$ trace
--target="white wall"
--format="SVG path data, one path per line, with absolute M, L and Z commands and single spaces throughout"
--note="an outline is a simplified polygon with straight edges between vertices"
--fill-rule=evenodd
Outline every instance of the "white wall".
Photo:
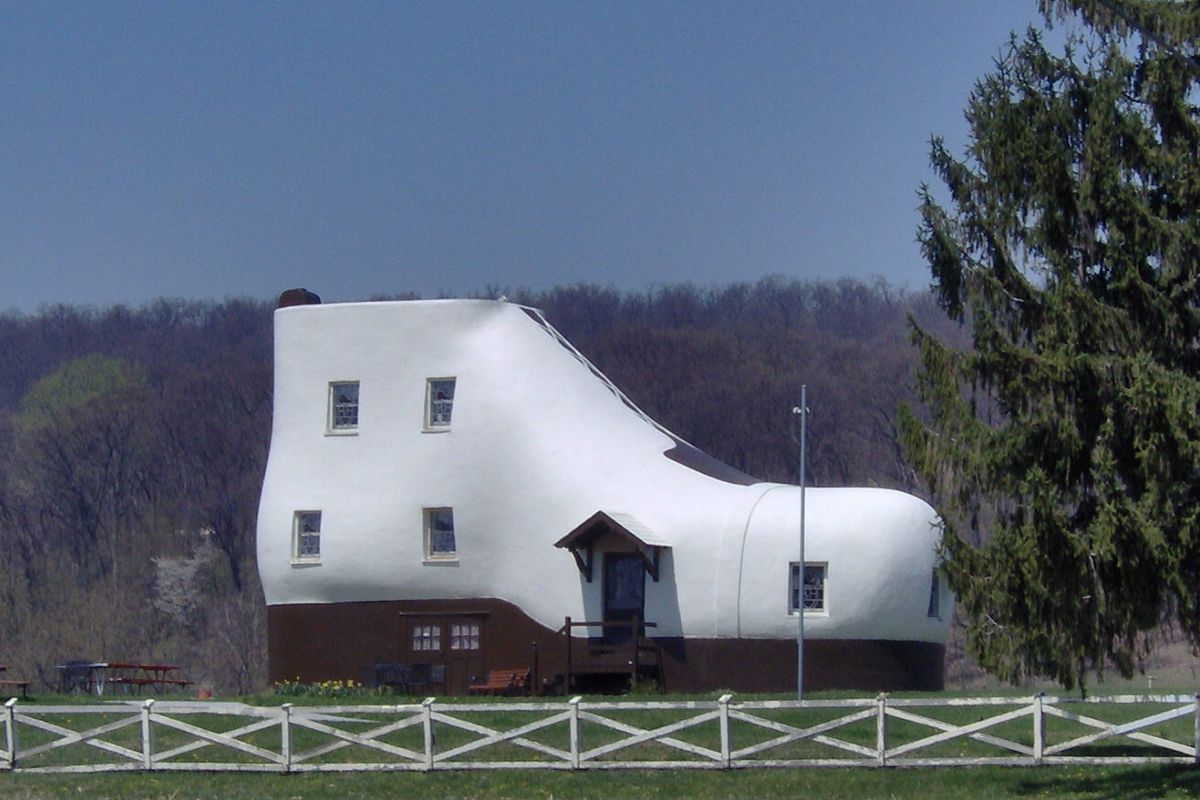
M 647 579 L 647 618 L 659 623 L 657 635 L 776 637 L 795 635 L 795 618 L 787 613 L 788 563 L 797 559 L 798 488 L 774 484 L 734 485 L 709 478 L 662 456 L 676 441 L 631 410 L 520 307 L 500 302 L 458 300 L 297 306 L 275 312 L 276 375 L 274 427 L 259 516 L 257 559 L 269 604 L 495 596 L 515 603 L 541 623 L 556 628 L 564 616 L 599 618 L 600 578 L 586 585 L 569 553 L 552 544 L 597 510 L 630 513 L 670 545 L 658 584 Z M 949 610 L 940 621 L 925 617 L 936 538 L 933 511 L 920 500 L 900 493 L 867 489 L 809 489 L 807 561 L 829 561 L 829 613 L 806 626 L 816 637 L 945 640 Z M 448 565 L 424 563 L 422 507 L 453 506 L 459 558 Z M 326 435 L 329 382 L 344 380 L 360 382 L 359 426 L 356 435 Z M 445 376 L 457 378 L 452 423 L 447 432 L 423 433 L 426 379 Z M 319 565 L 293 565 L 291 558 L 292 518 L 295 510 L 322 511 L 321 556 Z

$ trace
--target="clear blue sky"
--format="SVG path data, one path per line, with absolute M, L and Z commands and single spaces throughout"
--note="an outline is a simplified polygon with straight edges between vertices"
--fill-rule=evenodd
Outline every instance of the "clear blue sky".
M 91 3 L 0 0 L 0 308 L 32 312 L 45 303 L 139 304 L 154 298 L 274 297 L 281 289 L 304 285 L 332 301 L 404 292 L 465 294 L 488 286 L 541 288 L 584 282 L 638 291 L 687 280 L 707 287 L 776 274 L 803 278 L 884 277 L 895 285 L 921 289 L 929 279 L 915 242 L 917 187 L 932 177 L 927 164 L 928 136 L 942 133 L 960 150 L 966 133 L 961 114 L 974 81 L 989 69 L 1008 33 L 1037 19 L 1035 0 L 732 2 L 481 2 Z

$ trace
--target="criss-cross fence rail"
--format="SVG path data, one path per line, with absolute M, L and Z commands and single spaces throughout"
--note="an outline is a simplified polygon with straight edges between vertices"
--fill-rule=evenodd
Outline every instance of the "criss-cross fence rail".
M 587 701 L 460 703 L 427 699 L 422 704 L 258 707 L 240 703 L 155 701 L 59 706 L 8 701 L 2 708 L 3 735 L 0 769 L 24 772 L 94 772 L 118 770 L 303 771 L 518 769 L 591 769 L 819 767 L 1178 763 L 1200 765 L 1200 711 L 1193 695 L 1124 695 L 1083 699 L 1057 697 L 920 699 L 879 697 L 859 699 L 738 702 L 729 694 L 714 701 L 600 702 Z

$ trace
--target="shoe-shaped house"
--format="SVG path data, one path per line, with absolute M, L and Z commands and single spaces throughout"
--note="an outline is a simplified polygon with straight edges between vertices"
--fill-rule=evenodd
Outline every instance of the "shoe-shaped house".
M 805 566 L 799 567 L 800 487 L 758 481 L 701 453 L 651 420 L 562 337 L 536 310 L 500 301 L 454 300 L 322 304 L 310 302 L 276 310 L 274 424 L 258 519 L 257 556 L 268 609 L 271 680 L 364 679 L 381 663 L 437 685 L 412 689 L 461 693 L 492 669 L 531 669 L 537 689 L 599 686 L 607 674 L 653 676 L 669 690 L 786 690 L 796 687 L 797 613 L 804 613 L 806 688 L 939 689 L 953 600 L 936 575 L 937 517 L 925 502 L 898 491 L 857 488 L 807 490 Z

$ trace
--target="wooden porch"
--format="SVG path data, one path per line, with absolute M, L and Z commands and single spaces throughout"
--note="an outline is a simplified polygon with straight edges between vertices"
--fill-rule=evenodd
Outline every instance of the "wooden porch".
M 575 620 L 567 616 L 562 627 L 556 631 L 562 642 L 566 670 L 560 688 L 564 692 L 628 689 L 643 680 L 653 680 L 665 692 L 661 648 L 655 640 L 645 635 L 645 629 L 657 627 L 655 622 L 643 622 L 637 614 L 631 620 L 599 621 Z M 580 628 L 601 631 L 601 636 L 591 636 L 587 639 L 578 639 L 570 634 Z M 621 637 L 620 632 L 625 632 L 627 636 Z

